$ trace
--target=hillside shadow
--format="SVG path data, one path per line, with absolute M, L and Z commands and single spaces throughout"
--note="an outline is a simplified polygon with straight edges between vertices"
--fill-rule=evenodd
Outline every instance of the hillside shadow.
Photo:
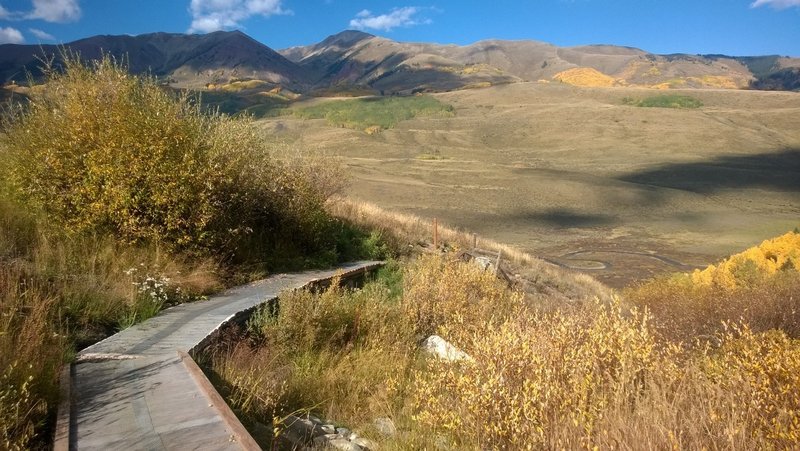
M 565 208 L 555 208 L 540 212 L 526 212 L 515 215 L 515 219 L 523 219 L 526 223 L 530 222 L 539 223 L 549 227 L 564 228 L 586 228 L 613 225 L 617 222 L 616 218 L 608 215 L 582 213 Z
M 800 192 L 800 149 L 786 149 L 778 152 L 764 154 L 729 156 L 721 156 L 704 162 L 667 164 L 653 169 L 631 173 L 618 178 L 623 181 L 645 185 L 683 190 L 703 194 L 712 194 L 722 190 L 751 188 L 790 192 Z

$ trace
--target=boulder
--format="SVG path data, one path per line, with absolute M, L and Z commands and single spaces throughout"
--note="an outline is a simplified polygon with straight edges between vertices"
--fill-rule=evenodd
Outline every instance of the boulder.
M 443 360 L 452 362 L 455 361 L 473 361 L 472 357 L 467 354 L 438 335 L 432 335 L 425 340 L 422 345 L 423 349 L 430 354 L 435 356 Z

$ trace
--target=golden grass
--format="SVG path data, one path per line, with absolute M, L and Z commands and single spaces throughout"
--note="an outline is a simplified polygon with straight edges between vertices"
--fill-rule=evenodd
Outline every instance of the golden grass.
M 710 75 L 706 75 L 701 77 L 691 77 L 692 80 L 699 81 L 703 87 L 727 89 L 740 89 L 748 85 L 745 83 L 739 82 L 731 77 L 718 75 L 719 76 Z
M 266 81 L 253 79 L 254 80 L 238 80 L 223 84 L 208 84 L 205 89 L 216 90 L 227 92 L 240 92 L 246 90 L 256 89 L 268 84 Z

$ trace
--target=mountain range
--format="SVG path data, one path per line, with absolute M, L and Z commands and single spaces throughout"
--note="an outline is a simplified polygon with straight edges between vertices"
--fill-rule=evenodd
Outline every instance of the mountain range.
M 276 51 L 238 31 L 220 31 L 203 35 L 156 33 L 133 36 L 96 36 L 64 44 L 62 49 L 77 52 L 86 59 L 94 59 L 105 53 L 124 61 L 133 73 L 150 73 L 173 87 L 193 89 L 224 89 L 234 83 L 264 91 L 286 90 L 293 93 L 315 93 L 353 91 L 392 94 L 450 90 L 529 81 L 568 83 L 583 86 L 636 86 L 656 88 L 704 88 L 800 90 L 800 59 L 775 55 L 743 57 L 687 54 L 657 55 L 635 48 L 607 45 L 560 47 L 543 42 L 488 40 L 465 46 L 399 42 L 358 31 L 344 31 L 313 45 L 296 47 Z M 0 80 L 3 84 L 24 83 L 28 72 L 35 78 L 41 75 L 41 58 L 60 54 L 62 46 L 0 44 Z

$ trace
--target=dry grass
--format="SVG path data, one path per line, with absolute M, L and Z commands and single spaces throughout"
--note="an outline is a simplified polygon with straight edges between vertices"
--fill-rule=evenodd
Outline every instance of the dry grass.
M 363 428 L 375 418 L 384 416 L 397 417 L 398 408 L 394 382 L 402 380 L 415 359 L 413 327 L 402 315 L 402 307 L 394 294 L 398 271 L 396 267 L 388 270 L 376 281 L 355 292 L 343 290 L 334 285 L 325 292 L 316 294 L 304 290 L 281 294 L 279 315 L 273 319 L 268 309 L 258 312 L 249 323 L 250 340 L 235 337 L 218 345 L 207 354 L 213 371 L 224 380 L 229 402 L 244 414 L 246 424 L 258 422 L 280 426 L 280 418 L 292 412 L 311 411 L 320 416 Z

